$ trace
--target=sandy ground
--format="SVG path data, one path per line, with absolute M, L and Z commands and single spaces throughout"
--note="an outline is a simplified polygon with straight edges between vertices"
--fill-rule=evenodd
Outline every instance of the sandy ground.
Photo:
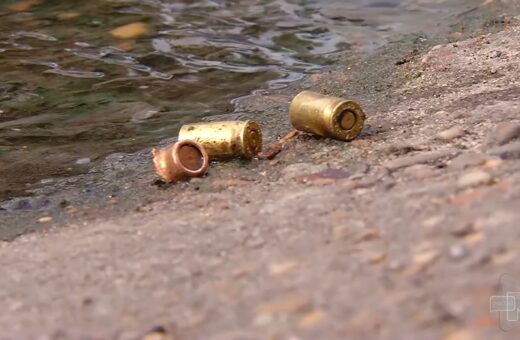
M 289 101 L 301 88 L 359 100 L 368 116 L 366 129 L 357 141 L 346 143 L 304 135 L 289 143 L 275 160 L 213 165 L 208 177 L 173 186 L 159 185 L 150 170 L 149 150 L 133 155 L 116 155 L 82 179 L 69 179 L 40 190 L 32 201 L 16 200 L 3 209 L 19 210 L 28 205 L 53 206 L 61 212 L 39 210 L 33 219 L 40 221 L 13 232 L 8 223 L 22 220 L 9 217 L 0 230 L 5 241 L 0 243 L 0 339 L 358 339 L 362 337 L 388 339 L 434 339 L 457 340 L 518 338 L 520 329 L 515 322 L 505 322 L 505 314 L 489 313 L 490 297 L 520 287 L 519 249 L 520 224 L 520 29 L 515 18 L 502 31 L 429 48 L 421 39 L 408 40 L 362 61 L 345 60 L 325 73 L 316 74 L 283 91 L 271 91 L 242 100 L 235 118 L 251 118 L 261 112 L 266 138 L 271 141 L 290 129 L 285 115 Z M 71 195 L 73 181 L 81 183 L 82 191 Z M 507 283 L 498 284 L 504 273 L 510 274 Z M 37 230 L 10 241 L 20 233 Z

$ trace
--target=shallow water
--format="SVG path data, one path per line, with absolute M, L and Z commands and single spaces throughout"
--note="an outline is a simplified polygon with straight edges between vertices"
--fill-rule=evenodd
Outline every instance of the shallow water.
M 135 150 L 175 135 L 181 124 L 218 116 L 233 110 L 233 99 L 249 94 L 256 89 L 281 87 L 332 62 L 343 51 L 370 51 L 387 41 L 408 33 L 436 31 L 445 20 L 475 8 L 482 1 L 466 0 L 354 0 L 348 1 L 244 0 L 240 1 L 108 0 L 75 1 L 50 0 L 0 1 L 0 179 L 0 199 L 19 194 L 35 183 L 88 170 L 95 161 L 112 152 Z M 134 23 L 129 27 L 116 30 L 120 26 Z

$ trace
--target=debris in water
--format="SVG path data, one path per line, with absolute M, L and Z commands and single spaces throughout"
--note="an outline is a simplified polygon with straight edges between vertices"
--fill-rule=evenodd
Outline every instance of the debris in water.
M 173 78 L 173 75 L 168 73 L 164 73 L 156 71 L 152 71 L 149 73 L 151 77 L 164 80 L 169 80 Z
M 56 15 L 59 20 L 69 20 L 74 19 L 80 16 L 81 14 L 77 12 L 63 12 Z
M 149 32 L 151 30 L 147 24 L 140 22 L 136 22 L 122 26 L 121 26 L 110 31 L 110 34 L 115 37 L 121 39 L 129 39 L 138 37 L 143 35 Z
M 22 1 L 14 3 L 8 6 L 8 9 L 14 12 L 20 12 L 29 10 L 32 6 L 37 4 L 41 1 L 37 0 L 25 0 L 27 1 Z

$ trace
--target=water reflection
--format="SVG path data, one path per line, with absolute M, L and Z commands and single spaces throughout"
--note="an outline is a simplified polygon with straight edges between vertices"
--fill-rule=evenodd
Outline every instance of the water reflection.
M 0 199 L 24 189 L 26 185 L 47 177 L 65 175 L 88 169 L 88 165 L 77 164 L 76 160 L 87 157 L 93 160 L 115 151 L 130 151 L 175 135 L 180 124 L 231 111 L 231 100 L 259 88 L 280 87 L 331 62 L 336 54 L 347 49 L 371 49 L 400 34 L 436 28 L 441 18 L 465 11 L 480 2 L 471 0 L 295 1 L 288 0 L 196 1 L 152 0 L 94 0 L 90 1 L 26 0 L 1 2 L 0 7 L 0 176 L 4 180 L 0 185 Z

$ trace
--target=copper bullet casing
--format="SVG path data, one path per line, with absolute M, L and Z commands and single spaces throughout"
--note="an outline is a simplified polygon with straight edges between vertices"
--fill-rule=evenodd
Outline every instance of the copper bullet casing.
M 262 150 L 262 134 L 260 126 L 254 121 L 249 120 L 247 121 L 227 121 L 200 123 L 190 124 L 182 126 L 179 133 L 178 140 L 193 140 L 202 145 L 206 150 L 211 160 L 219 160 L 239 157 L 250 159 L 257 155 Z
M 168 182 L 172 182 L 193 177 L 202 177 L 205 173 L 209 165 L 209 158 L 205 149 L 199 144 L 193 141 L 187 140 L 178 142 L 161 149 L 152 149 L 154 166 L 158 175 Z
M 359 105 L 353 101 L 335 97 L 328 96 L 309 91 L 303 91 L 296 96 L 292 101 L 289 110 L 289 116 L 292 124 L 296 129 L 325 137 L 329 137 L 341 140 L 351 140 L 357 137 L 363 129 L 365 118 L 365 114 Z

